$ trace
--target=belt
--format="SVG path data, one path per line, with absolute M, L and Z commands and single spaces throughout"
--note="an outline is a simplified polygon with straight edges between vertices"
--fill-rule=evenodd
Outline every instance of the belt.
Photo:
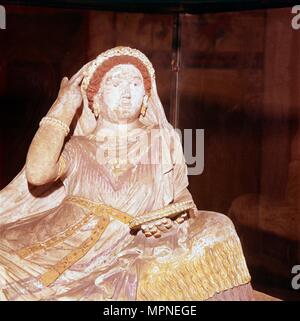
M 39 277 L 40 281 L 46 286 L 51 285 L 60 275 L 84 256 L 96 243 L 104 232 L 110 221 L 110 217 L 118 220 L 128 225 L 133 219 L 133 217 L 123 212 L 104 204 L 92 201 L 83 197 L 71 196 L 64 199 L 64 203 L 67 203 L 79 206 L 85 210 L 86 214 L 82 219 L 59 235 L 53 237 L 44 242 L 39 242 L 27 247 L 22 248 L 16 252 L 23 259 L 32 254 L 41 250 L 46 250 L 62 242 L 75 233 L 79 229 L 87 223 L 91 218 L 95 216 L 99 217 L 98 221 L 91 234 L 81 245 L 73 250 L 61 260 L 53 266 L 46 272 Z
M 150 212 L 148 215 L 136 218 L 133 217 L 119 210 L 102 203 L 95 202 L 83 197 L 75 196 L 69 196 L 64 199 L 64 203 L 72 204 L 83 208 L 86 214 L 80 221 L 67 229 L 62 233 L 51 238 L 44 242 L 39 242 L 27 247 L 22 248 L 16 252 L 23 259 L 32 254 L 41 250 L 46 250 L 62 242 L 74 234 L 79 229 L 86 224 L 93 217 L 97 216 L 99 219 L 90 236 L 85 241 L 52 267 L 39 278 L 42 283 L 46 286 L 50 285 L 65 271 L 79 260 L 94 246 L 101 236 L 110 222 L 110 218 L 116 219 L 127 225 L 132 229 L 139 229 L 142 224 L 153 220 L 165 217 L 172 217 L 177 214 L 192 208 L 192 202 L 188 201 L 170 205 L 160 210 Z

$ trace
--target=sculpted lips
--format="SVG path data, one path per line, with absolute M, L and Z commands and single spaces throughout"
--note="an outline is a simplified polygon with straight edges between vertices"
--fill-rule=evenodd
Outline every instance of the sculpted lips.
M 125 112 L 129 112 L 130 111 L 131 103 L 130 99 L 122 99 L 121 102 L 120 110 Z
M 130 99 L 126 98 L 125 98 L 121 100 L 122 105 L 130 105 L 131 101 Z

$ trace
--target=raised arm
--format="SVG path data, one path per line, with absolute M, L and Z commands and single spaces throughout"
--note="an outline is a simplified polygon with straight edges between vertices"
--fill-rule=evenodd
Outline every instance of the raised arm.
M 64 174 L 68 167 L 68 164 L 64 164 L 64 160 L 60 156 L 64 144 L 65 138 L 68 134 L 68 129 L 77 110 L 82 105 L 82 98 L 80 88 L 80 84 L 84 76 L 87 65 L 85 65 L 80 71 L 73 76 L 70 80 L 66 77 L 63 78 L 61 84 L 59 93 L 56 100 L 50 109 L 46 117 L 42 119 L 40 126 L 32 141 L 28 151 L 25 169 L 28 182 L 34 185 L 42 185 L 54 181 Z

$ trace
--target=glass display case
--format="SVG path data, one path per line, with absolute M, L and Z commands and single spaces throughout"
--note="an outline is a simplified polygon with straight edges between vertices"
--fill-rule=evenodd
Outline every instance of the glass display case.
M 0 31 L 0 189 L 7 185 L 21 169 L 24 164 L 28 148 L 42 118 L 56 98 L 61 78 L 65 75 L 70 76 L 84 64 L 106 49 L 121 45 L 139 49 L 147 55 L 155 67 L 159 94 L 167 117 L 174 127 L 181 129 L 204 129 L 204 169 L 202 175 L 191 175 L 189 179 L 191 192 L 198 208 L 225 213 L 232 219 L 240 237 L 255 289 L 282 299 L 295 299 L 300 295 L 291 287 L 292 267 L 300 262 L 300 132 L 299 128 L 300 110 L 299 90 L 300 86 L 300 31 L 291 23 L 300 10 L 291 11 L 296 1 L 232 1 L 228 0 L 178 1 L 136 1 L 132 3 L 125 1 L 79 1 L 3 1 L 6 11 L 6 28 Z

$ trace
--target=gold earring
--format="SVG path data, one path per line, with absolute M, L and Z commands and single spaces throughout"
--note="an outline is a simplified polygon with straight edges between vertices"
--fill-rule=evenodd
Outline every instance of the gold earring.
M 148 107 L 147 102 L 148 104 L 148 97 L 146 94 L 143 99 L 143 103 L 141 109 L 141 115 L 144 117 L 146 113 Z
M 98 98 L 97 96 L 95 100 L 94 98 L 93 111 L 93 112 L 96 118 L 98 118 L 98 117 L 100 113 L 100 105 L 101 93 L 100 93 Z
M 100 109 L 99 104 L 96 100 L 93 105 L 93 112 L 96 118 L 98 118 L 100 111 Z

